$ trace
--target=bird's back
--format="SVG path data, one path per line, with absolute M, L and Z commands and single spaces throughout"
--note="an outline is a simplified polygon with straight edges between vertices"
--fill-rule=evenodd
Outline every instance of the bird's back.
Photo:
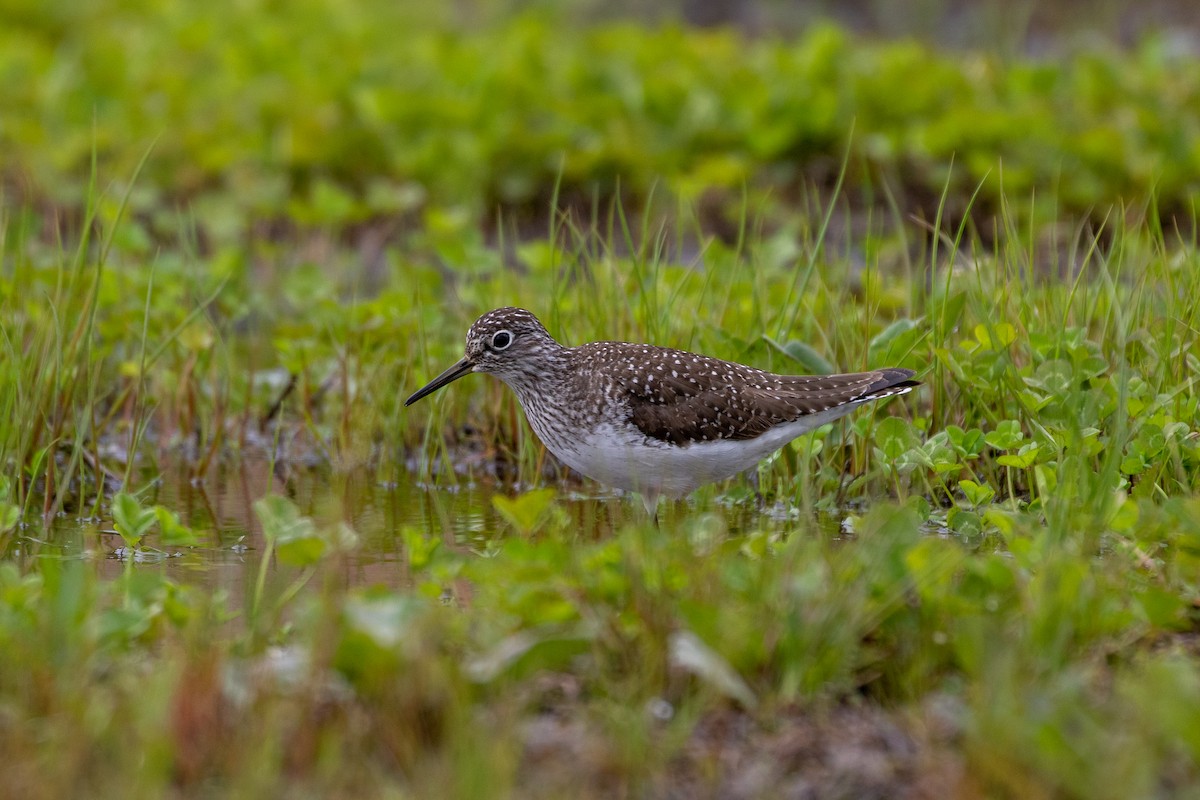
M 916 383 L 909 380 L 913 371 L 893 368 L 853 374 L 802 376 L 776 374 L 748 366 L 671 348 L 620 342 L 597 342 L 570 349 L 570 357 L 581 398 L 605 397 L 604 410 L 611 414 L 617 406 L 625 406 L 628 423 L 646 437 L 678 446 L 707 441 L 752 439 L 777 426 L 844 405 L 859 403 L 905 392 Z

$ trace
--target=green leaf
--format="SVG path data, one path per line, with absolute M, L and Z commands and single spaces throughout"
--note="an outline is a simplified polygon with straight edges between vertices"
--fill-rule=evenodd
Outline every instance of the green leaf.
M 137 547 L 147 531 L 156 522 L 156 515 L 153 509 L 147 509 L 132 495 L 120 491 L 113 499 L 112 512 L 115 527 L 127 546 Z
M 522 630 L 507 637 L 478 658 L 469 660 L 464 666 L 467 675 L 474 681 L 481 683 L 490 682 L 501 676 L 520 677 L 540 671 L 560 672 L 570 667 L 570 662 L 588 651 L 593 645 L 592 637 L 579 635 L 539 635 L 527 630 Z
M 976 512 L 953 506 L 947 513 L 947 525 L 957 533 L 966 537 L 974 537 L 980 535 L 983 529 L 983 520 Z
M 915 468 L 935 469 L 935 464 L 930 454 L 925 448 L 917 447 L 906 451 L 894 460 L 893 466 L 903 474 Z
M 938 294 L 931 302 L 930 320 L 937 325 L 939 330 L 948 331 L 956 328 L 961 317 L 967 298 L 967 293 L 964 291 L 952 292 L 949 296 Z
M 1116 507 L 1109 522 L 1109 527 L 1115 532 L 1127 533 L 1132 531 L 1140 516 L 1139 508 L 1136 501 L 1131 498 L 1126 498 L 1121 504 Z
M 868 356 L 871 362 L 876 364 L 883 363 L 894 366 L 896 362 L 908 355 L 924 334 L 923 320 L 919 318 L 915 320 L 904 318 L 894 321 L 872 339 L 868 346 Z
M 1010 450 L 1019 447 L 1024 440 L 1024 435 L 1017 420 L 1003 420 L 997 426 L 995 430 L 986 434 L 984 438 L 988 445 L 998 450 Z
M 796 340 L 792 340 L 782 344 L 767 336 L 763 336 L 764 340 L 772 347 L 787 356 L 800 365 L 800 371 L 807 374 L 831 374 L 836 371 L 833 365 L 812 347 L 806 343 Z
M 982 485 L 970 480 L 965 479 L 958 482 L 958 485 L 964 496 L 972 506 L 978 506 L 985 505 L 991 502 L 995 495 L 995 490 L 991 487 L 987 485 Z
M 300 537 L 282 540 L 276 545 L 276 551 L 281 562 L 290 566 L 303 567 L 317 563 L 324 556 L 328 545 L 321 537 L 315 536 Z
M 544 521 L 546 514 L 558 492 L 551 488 L 544 488 L 531 491 L 511 499 L 500 495 L 493 495 L 492 500 L 493 506 L 502 517 L 523 535 L 531 535 Z
M 991 325 L 978 324 L 974 329 L 975 338 L 984 349 L 991 350 L 1000 350 L 1006 348 L 1016 340 L 1017 333 L 1015 327 L 1008 323 L 998 323 Z
M 397 680 L 398 668 L 404 656 L 407 643 L 420 647 L 422 624 L 430 607 L 428 600 L 376 588 L 354 591 L 347 596 L 343 604 L 341 623 L 338 627 L 341 638 L 337 646 L 334 663 L 339 671 L 353 684 L 364 682 L 370 685 L 390 685 Z
M 1145 460 L 1140 454 L 1125 456 L 1120 463 L 1120 471 L 1127 475 L 1136 475 L 1146 470 L 1149 466 Z
M 1155 586 L 1152 586 L 1134 594 L 1148 621 L 1155 626 L 1172 629 L 1182 629 L 1190 627 L 1186 614 L 1188 604 L 1176 594 Z
M 1056 490 L 1058 483 L 1058 476 L 1056 470 L 1048 465 L 1038 465 L 1034 467 L 1034 478 L 1039 496 L 1044 498 L 1051 494 Z
M 1062 359 L 1057 359 L 1044 362 L 1037 367 L 1033 376 L 1025 379 L 1025 383 L 1040 389 L 1049 394 L 1059 396 L 1066 396 L 1072 389 L 1075 382 L 1074 370 L 1070 362 Z
M 4 502 L 0 504 L 0 533 L 6 533 L 15 528 L 20 519 L 20 508 L 12 503 Z
M 1166 441 L 1163 429 L 1158 425 L 1151 423 L 1146 423 L 1139 432 L 1136 441 L 1137 450 L 1150 462 L 1157 460 L 1165 447 Z
M 910 423 L 898 417 L 887 417 L 879 422 L 875 429 L 874 433 L 876 444 L 888 460 L 893 462 L 909 451 L 919 448 L 920 442 Z
M 162 544 L 168 546 L 193 546 L 199 543 L 197 535 L 192 529 L 182 524 L 176 513 L 158 504 L 154 509 L 159 528 Z
M 975 457 L 982 453 L 986 443 L 985 435 L 981 429 L 976 428 L 965 431 L 965 432 L 959 444 L 964 454 L 969 457 Z
M 398 646 L 411 634 L 413 625 L 425 608 L 424 604 L 414 598 L 392 593 L 382 594 L 364 592 L 352 595 L 345 602 L 342 613 L 346 629 L 363 635 L 379 648 L 390 649 Z
M 300 513 L 299 509 L 288 499 L 279 495 L 270 495 L 254 502 L 254 511 L 262 526 L 264 537 L 273 544 L 281 562 L 294 566 L 308 566 L 320 560 L 327 548 L 327 543 L 318 533 L 313 521 Z
M 401 529 L 401 536 L 408 558 L 409 566 L 413 569 L 422 569 L 431 561 L 433 554 L 441 544 L 439 537 L 428 535 L 423 529 L 412 526 L 406 526 Z
M 952 447 L 942 444 L 934 444 L 932 439 L 925 448 L 932 462 L 933 468 L 938 475 L 948 475 L 959 471 L 964 467 L 959 461 L 959 455 Z M 939 441 L 946 441 L 944 436 L 940 435 Z
M 1036 443 L 1030 442 L 1020 448 L 1017 454 L 1007 454 L 996 458 L 999 465 L 1023 469 L 1027 468 L 1034 463 L 1040 450 L 1040 446 Z
M 732 666 L 721 656 L 709 647 L 692 632 L 684 630 L 672 633 L 669 644 L 670 658 L 673 665 L 690 673 L 732 699 L 736 700 L 749 710 L 757 707 L 757 699 L 753 692 Z
M 134 606 L 125 608 L 112 608 L 101 611 L 98 616 L 98 631 L 103 640 L 127 641 L 135 639 L 144 634 L 149 630 L 153 620 L 145 607 Z
M 983 521 L 997 528 L 1002 536 L 1009 537 L 1013 535 L 1015 527 L 1011 515 L 992 505 L 983 514 Z

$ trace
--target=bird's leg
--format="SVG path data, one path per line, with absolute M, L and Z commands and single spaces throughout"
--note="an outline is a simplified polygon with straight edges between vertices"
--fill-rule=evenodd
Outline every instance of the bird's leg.
M 766 505 L 765 499 L 760 490 L 760 477 L 757 464 L 741 472 L 742 474 L 750 484 L 753 489 L 756 507 L 757 511 L 763 511 Z

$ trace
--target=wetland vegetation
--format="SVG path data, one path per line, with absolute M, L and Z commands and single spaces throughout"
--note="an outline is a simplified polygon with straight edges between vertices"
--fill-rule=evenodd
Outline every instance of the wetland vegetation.
M 1062 36 L 1050 56 L 864 37 L 826 23 L 768 36 L 482 2 L 435 13 L 392 3 L 107 0 L 97 3 L 16 3 L 0 8 L 0 746 L 5 797 L 1176 797 L 1200 793 L 1200 248 L 1200 73 L 1195 32 L 1147 32 L 1132 46 Z M 481 375 L 408 410 L 402 399 L 460 356 L 466 326 L 483 310 L 509 304 L 533 309 L 562 342 L 621 339 L 677 346 L 785 373 L 911 367 L 922 388 L 799 439 L 761 465 L 757 479 L 705 487 L 649 524 L 641 505 L 567 473 L 537 443 L 508 389 Z

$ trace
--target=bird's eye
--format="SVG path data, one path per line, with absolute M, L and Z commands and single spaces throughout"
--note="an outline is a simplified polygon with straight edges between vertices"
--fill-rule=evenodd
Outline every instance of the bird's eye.
M 498 351 L 506 349 L 511 345 L 513 337 L 509 331 L 505 330 L 497 331 L 492 337 L 491 344 L 493 349 Z

